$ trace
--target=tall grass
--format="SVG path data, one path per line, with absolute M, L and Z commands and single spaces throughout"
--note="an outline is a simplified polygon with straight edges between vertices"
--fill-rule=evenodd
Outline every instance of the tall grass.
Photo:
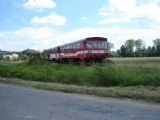
M 58 83 L 71 84 L 89 86 L 130 86 L 143 85 L 160 86 L 160 62 L 154 61 L 150 62 L 150 61 L 141 62 L 143 61 L 133 61 L 119 62 L 105 63 L 100 65 L 80 66 L 81 65 L 65 64 L 47 63 L 43 60 L 33 59 L 28 62 L 29 63 L 14 64 L 6 66 L 7 65 L 0 65 L 0 76 L 2 77 L 19 78 L 27 80 L 50 82 Z

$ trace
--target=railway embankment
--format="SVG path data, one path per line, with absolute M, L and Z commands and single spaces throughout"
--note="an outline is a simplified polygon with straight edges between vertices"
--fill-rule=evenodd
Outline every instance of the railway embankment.
M 15 63 L 0 62 L 0 78 L 1 76 L 0 82 L 16 84 L 20 85 L 29 86 L 42 89 L 51 90 L 74 93 L 94 95 L 98 96 L 107 97 L 125 98 L 134 99 L 138 99 L 147 101 L 160 102 L 160 78 L 159 74 L 160 68 L 160 58 L 111 58 L 110 62 L 106 62 L 101 64 L 94 63 L 90 65 L 84 66 L 79 65 L 75 64 L 63 64 L 48 62 L 43 61 L 45 60 L 33 59 L 28 62 L 19 63 L 13 64 Z

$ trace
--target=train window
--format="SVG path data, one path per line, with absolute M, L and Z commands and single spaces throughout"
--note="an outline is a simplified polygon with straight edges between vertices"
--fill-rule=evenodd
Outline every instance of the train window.
M 87 47 L 90 48 L 97 48 L 97 41 L 87 41 Z
M 97 48 L 98 46 L 97 47 L 98 43 L 97 45 L 98 42 L 96 41 L 92 41 L 93 47 L 93 48 Z
M 98 48 L 106 48 L 107 46 L 107 41 L 98 41 Z
M 68 45 L 68 48 L 69 50 L 73 48 L 72 47 L 71 45 Z
M 73 49 L 76 49 L 76 44 L 73 44 Z
M 87 48 L 93 48 L 93 46 L 92 41 L 87 41 Z
M 80 47 L 80 43 L 77 43 L 76 46 L 77 49 L 81 48 Z
M 106 48 L 107 44 L 107 42 L 105 41 L 87 41 L 87 48 Z
M 72 43 L 70 46 L 71 51 L 72 50 L 74 49 L 74 45 Z

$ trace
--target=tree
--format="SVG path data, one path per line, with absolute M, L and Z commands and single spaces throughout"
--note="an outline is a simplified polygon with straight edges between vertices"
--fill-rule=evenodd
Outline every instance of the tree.
M 148 46 L 147 51 L 147 56 L 149 57 L 153 56 L 152 53 L 152 47 L 150 46 Z
M 133 39 L 130 39 L 125 42 L 126 54 L 129 58 L 130 57 L 134 56 L 134 49 L 135 43 Z
M 112 51 L 110 53 L 110 57 L 119 57 L 120 54 L 118 52 Z
M 116 52 L 118 55 L 119 56 L 121 56 L 121 50 L 119 48 Z
M 140 39 L 136 40 L 135 41 L 135 56 L 141 57 L 139 56 L 144 56 L 144 50 L 146 52 L 145 46 L 143 40 Z
M 124 45 L 122 45 L 120 49 L 120 54 L 122 57 L 126 57 L 127 56 L 126 51 L 126 49 Z
M 143 46 L 144 45 L 143 40 L 139 39 L 138 39 L 136 40 L 135 41 L 135 46 L 137 51 L 139 51 Z
M 160 38 L 153 40 L 153 42 L 155 49 L 155 54 L 156 56 L 160 56 Z
M 46 58 L 47 52 L 47 50 L 43 50 L 41 53 L 41 58 Z
M 148 55 L 148 52 L 146 48 L 144 47 L 142 48 L 141 48 L 140 52 L 139 57 L 144 57 Z
M 112 51 L 111 50 L 114 46 L 114 44 L 109 42 L 108 43 L 107 45 L 108 51 Z
M 156 49 L 153 45 L 152 47 L 152 56 L 155 56 L 156 54 Z
M 27 55 L 29 58 L 32 58 L 34 55 L 39 53 L 40 52 L 32 49 L 25 49 L 27 50 L 23 50 L 22 53 L 23 54 Z

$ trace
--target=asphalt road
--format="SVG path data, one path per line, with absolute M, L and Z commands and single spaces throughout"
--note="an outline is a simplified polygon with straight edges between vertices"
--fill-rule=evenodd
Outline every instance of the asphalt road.
M 140 102 L 135 102 L 127 100 L 120 100 L 108 98 L 102 98 L 87 96 L 78 95 L 72 94 L 68 94 L 57 92 L 46 91 L 29 88 L 20 87 L 11 85 L 7 85 L 3 84 L 0 83 L 0 120 L 160 120 L 160 104 L 152 104 Z

